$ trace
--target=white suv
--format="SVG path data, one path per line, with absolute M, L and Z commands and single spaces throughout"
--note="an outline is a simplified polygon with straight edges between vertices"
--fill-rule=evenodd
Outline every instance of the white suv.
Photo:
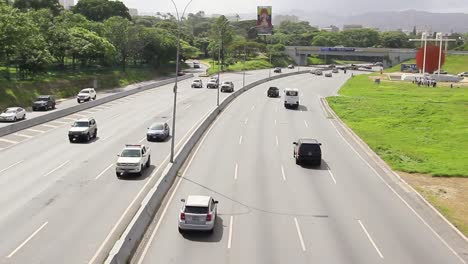
M 119 157 L 116 164 L 116 175 L 119 179 L 123 174 L 130 173 L 136 173 L 139 175 L 141 175 L 145 167 L 147 168 L 150 167 L 151 161 L 151 155 L 150 148 L 147 148 L 143 145 L 133 145 L 127 144 L 123 150 L 118 156 Z
M 217 213 L 217 207 L 218 201 L 215 201 L 211 196 L 190 195 L 186 200 L 182 198 L 183 205 L 181 209 L 178 221 L 178 228 L 181 233 L 185 230 L 192 230 L 207 231 L 211 232 L 214 230 Z
M 95 100 L 97 95 L 96 94 L 96 90 L 95 92 L 94 88 L 85 88 L 80 91 L 77 96 L 77 102 L 79 103 L 86 102 L 91 100 Z
M 284 106 L 287 108 L 291 107 L 297 109 L 299 106 L 299 93 L 298 89 L 293 89 L 288 88 L 284 89 Z

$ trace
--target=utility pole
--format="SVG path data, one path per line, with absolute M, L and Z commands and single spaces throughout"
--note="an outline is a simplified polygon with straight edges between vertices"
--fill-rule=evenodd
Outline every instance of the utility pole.
M 178 11 L 177 6 L 174 1 L 175 0 L 171 0 L 173 5 L 174 5 L 177 16 L 177 41 L 176 64 L 176 73 L 175 82 L 173 90 L 174 95 L 173 106 L 172 129 L 171 145 L 170 162 L 174 163 L 175 142 L 176 128 L 176 117 L 177 97 L 178 80 L 180 53 L 180 26 L 181 20 L 183 17 L 187 8 L 193 0 L 190 0 L 185 7 L 183 11 L 182 16 L 179 16 L 179 12 Z

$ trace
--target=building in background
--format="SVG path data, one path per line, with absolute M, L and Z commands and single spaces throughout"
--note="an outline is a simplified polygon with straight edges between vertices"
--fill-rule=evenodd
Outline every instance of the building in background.
M 363 26 L 362 25 L 354 24 L 349 24 L 347 25 L 343 25 L 343 31 L 348 30 L 359 29 L 363 29 Z
M 138 16 L 138 10 L 135 8 L 129 8 L 129 12 L 130 16 L 134 17 L 132 16 Z
M 298 17 L 294 15 L 275 15 L 273 20 L 275 25 L 278 25 L 282 23 L 280 22 L 286 21 L 291 22 L 295 22 L 295 23 L 299 22 L 299 17 Z
M 331 25 L 328 27 L 321 28 L 321 30 L 331 32 L 338 32 L 340 31 L 338 27 L 333 25 Z

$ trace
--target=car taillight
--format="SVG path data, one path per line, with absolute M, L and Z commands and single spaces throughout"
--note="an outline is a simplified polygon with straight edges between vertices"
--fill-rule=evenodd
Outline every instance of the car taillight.
M 185 213 L 181 213 L 180 215 L 180 219 L 183 220 L 185 220 Z
M 206 221 L 211 221 L 212 217 L 212 215 L 211 214 L 207 214 L 206 219 Z

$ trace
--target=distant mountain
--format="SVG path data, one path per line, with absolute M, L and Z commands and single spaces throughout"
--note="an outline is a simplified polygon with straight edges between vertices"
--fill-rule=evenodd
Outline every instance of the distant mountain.
M 408 11 L 392 12 L 374 12 L 348 17 L 344 19 L 343 24 L 361 24 L 367 27 L 378 28 L 381 30 L 387 30 L 406 29 L 411 30 L 415 25 L 418 30 L 429 30 L 435 32 L 468 32 L 468 14 L 458 13 L 434 13 L 412 10 L 406 10 Z
M 304 10 L 292 10 L 289 12 L 283 12 L 283 14 L 293 14 L 297 16 L 302 20 L 309 21 L 311 25 L 322 27 L 333 25 L 337 26 L 341 28 L 345 24 L 357 24 L 365 26 L 363 27 L 376 28 L 384 31 L 403 29 L 412 30 L 415 25 L 418 31 L 427 30 L 435 32 L 443 32 L 447 33 L 454 32 L 468 32 L 468 14 L 460 13 L 433 13 L 415 10 L 380 12 L 371 12 L 358 15 L 348 16 L 343 16 L 321 12 L 308 12 Z

